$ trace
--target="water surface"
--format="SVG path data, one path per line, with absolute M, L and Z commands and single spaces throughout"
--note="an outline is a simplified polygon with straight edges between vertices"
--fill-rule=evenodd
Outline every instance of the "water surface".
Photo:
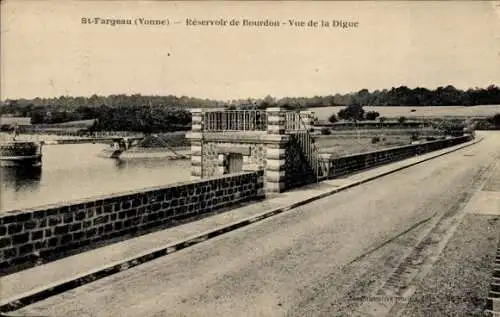
M 37 206 L 46 204 L 72 200 L 95 196 L 140 189 L 146 187 L 163 185 L 190 180 L 190 160 L 171 160 L 161 159 L 121 161 L 98 157 L 97 154 L 108 145 L 102 144 L 71 144 L 69 145 L 47 145 L 43 147 L 42 169 L 10 168 L 2 168 L 1 209 L 3 211 Z

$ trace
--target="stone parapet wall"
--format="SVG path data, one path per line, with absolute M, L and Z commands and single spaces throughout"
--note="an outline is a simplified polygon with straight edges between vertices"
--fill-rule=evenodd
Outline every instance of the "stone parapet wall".
M 171 221 L 207 213 L 237 203 L 263 198 L 264 194 L 264 171 L 254 171 L 235 174 L 160 187 L 151 188 L 136 192 L 123 193 L 98 198 L 47 206 L 36 209 L 13 211 L 0 215 L 0 269 L 3 274 L 14 266 L 34 263 L 39 260 L 49 259 L 53 254 L 63 253 L 83 247 L 94 245 L 99 242 L 158 226 L 167 224 Z
M 500 240 L 499 242 L 497 251 L 495 256 L 490 284 L 490 290 L 487 299 L 487 310 L 494 316 L 500 315 Z
M 414 156 L 419 155 L 463 143 L 471 140 L 472 136 L 462 136 L 443 140 L 428 142 L 420 144 L 397 147 L 388 149 L 336 158 L 328 158 L 326 154 L 322 159 L 328 161 L 328 177 L 332 178 L 348 174 L 357 171 L 362 170 L 389 163 L 405 159 Z

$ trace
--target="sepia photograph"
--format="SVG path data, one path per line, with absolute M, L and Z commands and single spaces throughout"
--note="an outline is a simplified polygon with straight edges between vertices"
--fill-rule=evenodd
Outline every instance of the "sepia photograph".
M 171 317 L 428 317 L 500 317 L 500 1 L 280 1 L 0 0 L 0 316 L 21 317 Z

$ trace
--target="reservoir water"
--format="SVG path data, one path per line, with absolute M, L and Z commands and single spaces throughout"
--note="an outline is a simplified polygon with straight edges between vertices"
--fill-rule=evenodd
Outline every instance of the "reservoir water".
M 42 168 L 32 170 L 16 168 L 1 168 L 2 184 L 0 195 L 0 211 L 6 211 L 16 209 L 26 208 L 95 196 L 103 195 L 141 189 L 146 187 L 163 185 L 190 180 L 190 160 L 143 159 L 124 161 L 99 157 L 96 154 L 109 145 L 101 144 L 69 144 L 67 145 L 45 145 L 43 149 Z

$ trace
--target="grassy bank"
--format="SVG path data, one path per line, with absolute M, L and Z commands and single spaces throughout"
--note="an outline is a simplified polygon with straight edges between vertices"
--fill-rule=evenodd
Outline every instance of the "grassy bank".
M 432 132 L 431 130 L 424 132 L 414 129 L 401 129 L 397 130 L 389 129 L 364 129 L 359 131 L 347 130 L 338 130 L 332 131 L 330 135 L 315 135 L 316 145 L 320 150 L 320 152 L 332 154 L 336 157 L 385 149 L 387 148 L 408 145 L 412 143 L 412 135 L 417 134 L 421 140 L 429 136 L 435 137 L 440 135 L 436 131 Z
M 316 139 L 316 144 L 321 153 L 327 153 L 331 154 L 335 157 L 339 157 L 354 154 L 379 150 L 392 147 L 407 145 L 411 142 L 409 136 L 396 136 L 388 137 L 376 143 L 372 143 L 372 138 L 370 137 L 351 138 L 347 137 L 343 138 L 327 136 L 321 136 Z

